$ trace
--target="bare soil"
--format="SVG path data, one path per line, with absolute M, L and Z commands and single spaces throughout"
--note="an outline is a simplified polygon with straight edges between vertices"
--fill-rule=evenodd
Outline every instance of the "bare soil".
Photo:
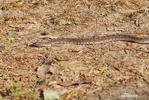
M 39 41 L 45 41 L 50 38 L 59 37 L 74 37 L 78 38 L 95 36 L 120 33 L 127 34 L 133 34 L 149 36 L 149 0 L 0 0 L 0 52 L 1 50 L 0 59 L 0 94 L 4 100 L 19 100 L 17 99 L 26 100 L 30 100 L 43 99 L 43 91 L 48 90 L 56 90 L 59 94 L 59 100 L 149 100 L 149 45 L 123 42 L 115 42 L 93 45 L 86 45 L 58 44 L 40 48 L 30 47 L 29 44 Z M 13 83 L 15 82 L 21 86 L 23 96 L 21 96 L 15 91 Z M 46 69 L 39 71 L 39 69 L 46 65 Z M 35 97 L 36 95 L 39 92 L 40 96 Z M 39 90 L 36 93 L 35 89 Z M 77 84 L 72 84 L 74 82 Z

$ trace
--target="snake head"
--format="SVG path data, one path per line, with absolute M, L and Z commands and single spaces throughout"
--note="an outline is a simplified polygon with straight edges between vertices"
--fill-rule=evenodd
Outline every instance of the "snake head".
M 51 45 L 51 43 L 47 42 L 36 42 L 29 45 L 31 47 L 46 47 Z
M 41 43 L 37 42 L 31 44 L 28 46 L 33 47 L 41 47 Z

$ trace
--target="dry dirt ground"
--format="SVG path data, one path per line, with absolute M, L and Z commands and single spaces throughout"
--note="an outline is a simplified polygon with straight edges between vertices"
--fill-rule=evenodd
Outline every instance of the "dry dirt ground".
M 62 44 L 58 44 L 40 48 L 34 47 L 30 47 L 29 44 L 39 41 L 45 41 L 50 38 L 61 37 L 89 37 L 93 36 L 117 33 L 130 34 L 136 34 L 140 36 L 144 35 L 149 36 L 149 0 L 0 0 L 0 52 L 1 50 L 0 59 L 0 98 L 6 100 L 37 100 L 41 100 L 44 98 L 43 94 L 45 90 L 53 90 L 58 92 L 59 100 L 149 100 L 149 45 L 123 42 L 114 42 L 103 44 L 91 45 L 83 46 L 85 45 Z

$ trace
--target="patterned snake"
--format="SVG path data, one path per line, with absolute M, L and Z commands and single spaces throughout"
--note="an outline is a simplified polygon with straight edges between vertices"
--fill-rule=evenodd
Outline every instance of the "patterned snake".
M 30 45 L 30 46 L 35 47 L 39 47 L 50 46 L 52 44 L 70 44 L 85 45 L 98 44 L 103 43 L 115 41 L 123 41 L 136 43 L 143 44 L 149 44 L 149 37 L 140 37 L 132 35 L 122 34 L 113 34 L 111 35 L 99 36 L 87 38 L 58 38 L 49 40 L 45 42 L 36 42 Z

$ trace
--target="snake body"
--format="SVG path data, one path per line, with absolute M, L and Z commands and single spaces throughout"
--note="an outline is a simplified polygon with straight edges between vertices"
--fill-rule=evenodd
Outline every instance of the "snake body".
M 99 36 L 87 38 L 58 38 L 49 40 L 45 42 L 36 42 L 32 44 L 31 45 L 31 46 L 38 47 L 50 46 L 52 44 L 70 44 L 85 45 L 98 44 L 103 43 L 115 41 L 123 41 L 136 43 L 143 44 L 149 44 L 149 37 L 139 37 L 134 35 L 120 34 L 113 34 L 111 35 Z

